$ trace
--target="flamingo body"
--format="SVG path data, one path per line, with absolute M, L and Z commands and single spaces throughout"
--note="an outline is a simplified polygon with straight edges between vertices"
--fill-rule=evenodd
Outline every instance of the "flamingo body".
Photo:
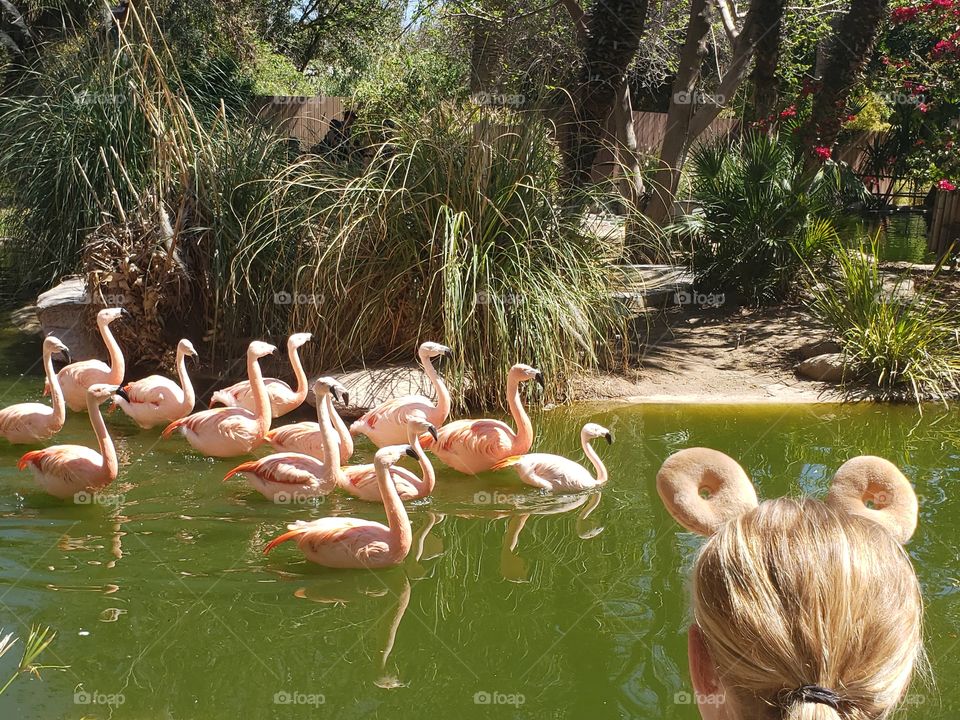
M 46 405 L 38 403 L 21 403 L 0 410 L 0 435 L 13 444 L 28 444 L 51 438 L 62 428 L 63 419 L 57 419 L 54 409 Z
M 573 493 L 596 489 L 607 482 L 607 470 L 590 444 L 590 440 L 603 436 L 610 444 L 613 437 L 607 429 L 594 423 L 587 423 L 581 430 L 581 446 L 596 470 L 596 478 L 591 474 L 587 468 L 572 460 L 558 455 L 545 453 L 533 453 L 507 458 L 496 465 L 494 469 L 512 467 L 518 474 L 524 483 L 547 491 L 561 493 Z
M 84 446 L 74 445 L 60 445 L 25 453 L 17 464 L 20 470 L 29 469 L 38 485 L 46 492 L 58 498 L 66 499 L 85 489 L 96 489 L 106 486 L 116 479 L 118 472 L 116 452 L 99 409 L 99 404 L 112 395 L 113 387 L 103 384 L 94 384 L 87 392 L 87 403 L 88 413 L 99 443 L 99 452 Z
M 297 499 L 323 496 L 329 494 L 336 486 L 336 481 L 327 478 L 324 463 L 313 457 L 296 453 L 276 453 L 257 460 L 244 463 L 231 470 L 224 479 L 228 479 L 235 475 L 242 475 L 251 486 L 269 500 L 280 503 L 288 503 Z
M 250 453 L 263 442 L 264 436 L 255 414 L 241 408 L 217 408 L 199 412 L 173 422 L 164 430 L 162 436 L 167 439 L 176 431 L 180 432 L 191 446 L 202 454 L 215 457 L 232 457 Z
M 323 433 L 319 422 L 304 421 L 275 428 L 267 433 L 266 440 L 277 452 L 291 452 L 309 455 L 320 460 L 326 461 Z M 354 450 L 353 437 L 334 406 L 331 395 L 327 392 L 323 398 L 334 429 L 338 435 L 339 463 L 344 465 L 352 457 Z M 347 397 L 345 389 L 339 386 L 345 397 Z
M 310 340 L 312 336 L 309 332 L 290 335 L 287 345 L 289 358 L 299 385 L 295 391 L 285 382 L 276 378 L 264 378 L 264 383 L 270 400 L 272 417 L 280 417 L 298 408 L 306 398 L 308 390 L 306 375 L 299 357 L 298 348 Z M 213 393 L 210 403 L 210 407 L 221 404 L 227 407 L 239 407 L 252 412 L 256 412 L 256 402 L 251 382 L 247 379 Z
M 332 568 L 363 568 L 374 569 L 398 565 L 405 559 L 412 545 L 412 532 L 408 516 L 398 495 L 392 477 L 393 467 L 403 453 L 414 455 L 411 446 L 394 446 L 380 449 L 375 456 L 374 464 L 389 525 L 362 519 L 329 517 L 307 522 L 300 521 L 288 526 L 288 530 L 267 544 L 263 552 L 268 553 L 280 544 L 295 539 L 303 555 L 312 562 Z
M 125 371 L 125 361 L 119 346 L 109 328 L 110 323 L 119 318 L 125 311 L 119 308 L 108 308 L 100 311 L 97 316 L 97 324 L 102 338 L 110 356 L 110 366 L 99 360 L 87 360 L 75 362 L 63 367 L 57 375 L 67 406 L 74 411 L 82 411 L 86 406 L 86 393 L 88 388 L 95 384 L 107 384 L 116 387 L 122 382 Z
M 425 373 L 437 392 L 438 401 L 435 405 L 429 398 L 421 395 L 409 395 L 387 401 L 369 411 L 350 426 L 350 433 L 366 435 L 377 447 L 400 444 L 406 442 L 407 426 L 410 419 L 417 416 L 424 417 L 435 426 L 439 427 L 445 422 L 450 410 L 450 395 L 445 385 L 433 366 L 431 358 L 451 353 L 451 349 L 437 343 L 427 342 L 420 346 L 418 354 Z
M 195 401 L 194 391 L 186 370 L 185 359 L 187 354 L 197 357 L 196 351 L 189 340 L 182 339 L 177 347 L 177 368 L 180 381 L 180 385 L 168 378 L 158 375 L 154 375 L 129 383 L 122 388 L 123 393 L 114 398 L 114 402 L 142 428 L 148 429 L 160 424 L 172 422 L 184 417 L 192 412 Z

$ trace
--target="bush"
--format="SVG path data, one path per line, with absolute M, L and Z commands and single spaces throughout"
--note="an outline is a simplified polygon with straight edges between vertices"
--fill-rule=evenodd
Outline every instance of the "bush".
M 817 282 L 820 273 L 810 271 L 811 312 L 831 328 L 840 341 L 850 379 L 868 383 L 894 397 L 908 393 L 917 401 L 934 396 L 942 399 L 958 390 L 960 375 L 960 340 L 956 313 L 930 296 L 925 287 L 912 288 L 906 275 L 885 282 L 876 260 L 878 248 L 876 240 L 856 249 L 836 248 L 836 269 Z
M 698 208 L 670 228 L 688 243 L 687 248 L 698 291 L 739 295 L 749 303 L 761 305 L 782 302 L 796 289 L 804 264 L 817 265 L 825 256 L 825 250 L 837 239 L 833 219 L 840 209 L 844 181 L 842 169 L 831 162 L 813 174 L 805 172 L 802 158 L 789 143 L 775 135 L 749 133 L 741 137 L 699 146 L 692 154 L 689 163 L 691 197 Z
M 363 168 L 352 171 L 314 159 L 302 162 L 272 182 L 262 213 L 248 226 L 249 251 L 237 257 L 232 276 L 245 285 L 241 293 L 259 297 L 265 325 L 277 326 L 281 317 L 293 330 L 314 332 L 319 341 L 310 345 L 319 367 L 356 364 L 364 358 L 410 360 L 418 340 L 433 339 L 453 347 L 455 360 L 447 375 L 462 406 L 502 404 L 507 370 L 516 361 L 541 366 L 553 397 L 564 395 L 570 376 L 583 367 L 595 367 L 606 355 L 605 344 L 621 327 L 608 292 L 607 266 L 619 250 L 583 234 L 580 216 L 563 210 L 559 180 L 561 168 L 555 143 L 540 119 L 448 104 L 415 121 L 398 121 L 392 128 L 366 129 L 366 135 L 386 137 Z M 279 306 L 270 294 L 282 291 L 296 302 Z M 262 256 L 279 259 L 268 267 L 255 265 Z

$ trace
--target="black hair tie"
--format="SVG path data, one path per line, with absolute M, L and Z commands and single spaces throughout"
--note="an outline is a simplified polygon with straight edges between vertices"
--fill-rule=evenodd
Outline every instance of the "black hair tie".
M 834 691 L 817 685 L 804 685 L 797 689 L 786 693 L 785 698 L 786 704 L 792 704 L 797 702 L 821 704 L 826 705 L 836 711 L 840 710 L 841 699 Z

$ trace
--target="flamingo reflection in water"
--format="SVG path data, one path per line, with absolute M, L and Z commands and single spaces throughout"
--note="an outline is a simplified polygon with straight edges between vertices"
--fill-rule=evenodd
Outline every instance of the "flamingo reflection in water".
M 388 670 L 389 660 L 395 646 L 398 630 L 409 605 L 412 593 L 411 579 L 415 581 L 428 573 L 420 563 L 429 561 L 443 554 L 444 548 L 441 539 L 432 534 L 432 529 L 444 519 L 444 515 L 426 511 L 424 524 L 414 535 L 411 553 L 414 563 L 407 562 L 402 569 L 395 569 L 382 573 L 349 574 L 349 581 L 328 576 L 321 577 L 313 585 L 300 587 L 293 593 L 296 597 L 314 602 L 339 606 L 365 599 L 391 596 L 397 601 L 384 628 L 385 632 L 381 643 L 380 660 L 376 669 L 377 675 L 374 684 L 387 690 L 407 685 L 400 678 L 399 672 Z M 355 582 L 362 577 L 365 585 L 358 586 Z M 388 617 L 386 611 L 380 619 Z

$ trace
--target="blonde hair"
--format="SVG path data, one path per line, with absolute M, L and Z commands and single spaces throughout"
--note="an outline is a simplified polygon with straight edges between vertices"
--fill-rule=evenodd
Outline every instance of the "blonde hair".
M 916 668 L 923 663 L 922 638 L 922 601 L 918 580 L 906 552 L 888 530 L 872 520 L 833 508 L 817 500 L 784 498 L 765 502 L 721 525 L 705 544 L 694 563 L 692 589 L 694 615 L 723 687 L 742 718 L 801 720 L 881 720 L 888 717 L 905 697 Z M 828 689 L 830 702 L 813 702 L 800 689 L 812 686 Z

